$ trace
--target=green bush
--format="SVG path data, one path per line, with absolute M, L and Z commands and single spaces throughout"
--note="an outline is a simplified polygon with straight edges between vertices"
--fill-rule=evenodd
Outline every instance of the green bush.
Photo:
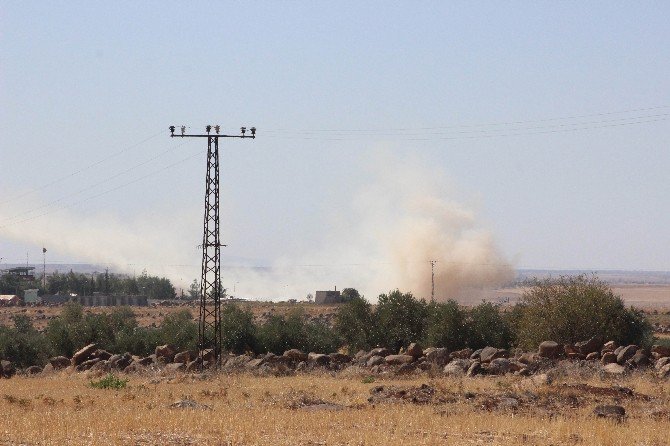
M 396 350 L 413 342 L 423 340 L 428 310 L 427 304 L 422 300 L 418 300 L 410 293 L 403 293 L 396 289 L 386 294 L 380 295 L 375 313 L 376 325 L 376 341 L 381 345 Z
M 351 353 L 361 349 L 368 349 L 374 346 L 375 340 L 375 326 L 376 322 L 371 304 L 366 301 L 363 297 L 356 297 L 351 299 L 346 303 L 340 306 L 335 317 L 334 332 L 340 337 Z
M 609 286 L 595 277 L 580 276 L 564 277 L 534 282 L 532 287 L 523 294 L 521 301 L 521 314 L 517 324 L 517 337 L 519 345 L 530 350 L 545 340 L 553 340 L 560 343 L 572 343 L 589 339 L 594 336 L 602 336 L 604 340 L 613 340 L 620 344 L 648 344 L 651 340 L 651 326 L 640 311 L 633 308 L 626 308 L 622 299 L 614 294 Z
M 465 348 L 468 343 L 469 329 L 467 318 L 467 311 L 460 306 L 455 300 L 450 300 L 445 303 L 433 303 L 428 306 L 428 318 L 426 330 L 426 345 L 437 347 L 446 347 L 451 351 Z
M 227 304 L 222 307 L 221 316 L 222 347 L 237 354 L 256 350 L 256 328 L 253 322 L 253 315 L 250 309 L 242 309 L 233 304 Z
M 259 352 L 269 352 L 280 354 L 289 349 L 296 348 L 306 352 L 333 352 L 339 345 L 338 339 L 333 330 L 320 322 L 308 322 L 303 309 L 294 309 L 288 313 L 286 317 L 274 315 L 257 328 L 257 343 Z
M 189 310 L 180 310 L 180 311 L 166 315 L 158 330 L 158 344 L 170 344 L 174 346 L 179 350 L 196 350 L 198 345 L 198 324 L 193 320 L 193 316 Z
M 110 372 L 108 375 L 101 379 L 97 381 L 91 381 L 90 384 L 91 387 L 101 389 L 108 389 L 119 390 L 125 388 L 129 380 L 119 378 Z
M 44 365 L 49 355 L 48 347 L 43 341 L 40 333 L 35 330 L 27 316 L 23 315 L 13 316 L 14 327 L 0 326 L 0 358 L 8 360 L 12 362 L 19 367 L 27 367 L 33 365 Z
M 507 321 L 501 313 L 498 305 L 494 305 L 488 302 L 485 302 L 470 309 L 467 320 L 468 328 L 468 338 L 467 342 L 468 346 L 474 349 L 478 349 L 488 346 L 492 346 L 500 348 L 509 348 L 514 337 Z

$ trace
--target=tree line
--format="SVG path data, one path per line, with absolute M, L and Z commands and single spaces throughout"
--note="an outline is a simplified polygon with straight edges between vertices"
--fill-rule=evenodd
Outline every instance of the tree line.
M 308 318 L 303 307 L 296 307 L 284 315 L 273 315 L 261 321 L 256 321 L 250 307 L 227 303 L 223 305 L 221 325 L 224 349 L 234 353 L 282 353 L 291 348 L 326 353 L 345 348 L 351 353 L 379 346 L 396 350 L 418 341 L 426 346 L 445 347 L 452 351 L 468 347 L 474 349 L 492 346 L 501 348 L 518 347 L 534 350 L 544 339 L 569 344 L 598 336 L 622 345 L 634 344 L 646 346 L 653 341 L 651 326 L 641 311 L 626 306 L 620 297 L 614 294 L 608 285 L 594 277 L 579 276 L 536 281 L 516 305 L 503 307 L 486 302 L 467 308 L 452 300 L 441 303 L 430 303 L 398 290 L 380 295 L 376 306 L 350 290 L 348 302 L 339 306 L 332 325 Z M 140 327 L 132 310 L 125 306 L 102 314 L 86 313 L 78 304 L 68 303 L 57 318 L 50 320 L 44 332 L 38 332 L 25 315 L 14 316 L 13 326 L 0 326 L 0 359 L 8 359 L 20 366 L 43 365 L 50 356 L 61 355 L 69 356 L 84 345 L 95 342 L 102 348 L 117 353 L 128 352 L 142 356 L 152 353 L 157 345 L 170 344 L 181 350 L 197 350 L 198 324 L 188 309 L 169 314 L 158 327 Z
M 15 294 L 22 295 L 26 289 L 38 289 L 40 295 L 66 294 L 89 295 L 98 292 L 107 294 L 145 295 L 151 299 L 172 299 L 176 297 L 176 289 L 168 278 L 148 275 L 145 270 L 138 277 L 121 274 L 115 274 L 108 271 L 90 274 L 76 273 L 72 271 L 65 273 L 56 272 L 46 276 L 46 287 L 40 279 L 26 280 L 10 274 L 0 275 L 0 294 Z

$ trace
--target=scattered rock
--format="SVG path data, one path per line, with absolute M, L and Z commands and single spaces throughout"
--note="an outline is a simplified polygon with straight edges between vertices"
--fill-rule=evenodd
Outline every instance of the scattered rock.
M 313 363 L 317 365 L 324 366 L 330 363 L 330 358 L 328 355 L 324 354 L 310 352 L 308 355 L 308 361 Z
M 498 358 L 507 358 L 509 355 L 508 351 L 503 349 L 499 349 L 494 347 L 486 347 L 482 349 L 480 355 L 480 359 L 482 363 L 486 363 Z
M 455 359 L 449 363 L 445 366 L 443 370 L 444 374 L 448 376 L 459 377 L 464 376 L 466 372 L 470 366 L 470 361 L 465 359 Z
M 441 367 L 445 365 L 448 361 L 449 357 L 449 353 L 447 348 L 433 348 L 426 352 L 425 356 L 427 361 L 431 363 Z
M 411 356 L 415 359 L 417 359 L 422 356 L 423 356 L 423 350 L 421 346 L 417 343 L 410 343 L 405 354 Z
M 414 361 L 414 357 L 413 357 L 409 355 L 389 355 L 385 357 L 385 362 L 390 365 L 395 365 L 406 364 L 410 363 Z
M 170 404 L 170 408 L 188 409 L 201 410 L 211 410 L 210 406 L 198 403 L 196 401 L 188 399 L 183 399 L 185 400 L 180 400 Z
M 600 353 L 598 352 L 592 352 L 588 354 L 587 354 L 585 359 L 589 361 L 596 361 L 600 359 Z
M 526 352 L 528 353 L 524 353 L 519 356 L 518 361 L 524 364 L 528 365 L 537 362 L 538 357 L 539 355 L 535 353 L 530 353 Z
M 660 368 L 657 373 L 657 376 L 662 379 L 664 379 L 670 377 L 670 363 L 668 363 Z
M 35 366 L 31 366 L 26 369 L 26 373 L 29 375 L 33 375 L 38 374 L 42 372 L 42 368 L 38 366 L 34 365 Z
M 297 349 L 291 349 L 284 352 L 283 356 L 290 359 L 294 361 L 307 361 L 308 359 L 308 355 Z
M 601 350 L 601 354 L 603 352 L 612 352 L 618 347 L 615 341 L 607 341 L 603 346 Z
M 473 352 L 473 350 L 469 348 L 466 348 L 466 349 L 455 351 L 449 354 L 449 358 L 452 359 L 469 359 Z
M 617 356 L 618 355 L 613 352 L 607 352 L 602 355 L 601 362 L 604 365 L 617 362 Z
M 598 352 L 601 348 L 603 344 L 602 336 L 594 336 L 587 341 L 577 342 L 575 345 L 576 349 L 583 355 L 587 355 L 594 352 Z
M 649 357 L 645 354 L 643 350 L 638 350 L 629 361 L 631 363 L 635 366 L 638 367 L 642 367 L 648 365 L 650 361 L 649 362 Z
M 385 363 L 385 358 L 381 356 L 375 355 L 368 359 L 367 363 L 366 364 L 368 367 L 372 367 L 380 365 Z
M 49 363 L 50 363 L 54 370 L 59 370 L 67 367 L 71 365 L 71 360 L 68 358 L 64 356 L 56 356 L 58 357 L 53 357 L 49 359 Z
M 350 356 L 343 353 L 335 352 L 336 353 L 331 353 L 328 355 L 331 363 L 341 364 L 348 363 L 352 360 Z
M 102 361 L 102 360 L 98 358 L 93 358 L 95 359 L 90 359 L 83 362 L 74 368 L 78 372 L 85 371 L 91 369 L 93 366 Z
M 623 420 L 625 417 L 626 412 L 624 407 L 616 405 L 600 405 L 596 406 L 593 412 L 597 418 L 605 418 L 614 420 L 619 422 Z
M 494 358 L 489 364 L 489 370 L 488 368 L 490 374 L 499 375 L 503 375 L 509 372 L 511 368 L 510 364 L 510 360 L 506 358 Z
M 179 363 L 188 364 L 191 360 L 190 352 L 188 351 L 183 351 L 176 354 L 175 355 L 173 360 L 175 363 Z
M 74 354 L 71 360 L 71 365 L 76 367 L 85 361 L 89 359 L 89 358 L 97 348 L 97 344 L 93 343 L 86 346 L 81 349 Z
M 467 370 L 466 375 L 466 376 L 471 377 L 481 374 L 482 370 L 481 363 L 480 361 L 474 361 Z
M 635 345 L 629 345 L 629 346 L 622 348 L 618 354 L 617 355 L 617 363 L 621 365 L 625 364 L 626 362 L 634 356 L 638 349 L 639 348 Z
M 155 357 L 160 360 L 166 363 L 170 363 L 173 362 L 174 357 L 177 352 L 175 347 L 166 343 L 165 345 L 157 346 L 155 349 Z
M 379 386 L 373 387 L 370 391 L 371 395 L 367 401 L 374 404 L 394 402 L 409 402 L 415 404 L 429 404 L 444 403 L 445 399 L 435 388 L 426 384 L 422 384 L 421 386 L 415 387 Z
M 265 362 L 265 358 L 261 357 L 261 358 L 252 359 L 245 364 L 245 368 L 250 369 L 257 369 L 262 366 Z
M 538 348 L 538 355 L 546 358 L 553 359 L 557 357 L 560 351 L 560 345 L 553 341 L 543 341 Z
M 368 357 L 376 356 L 380 356 L 385 357 L 394 354 L 392 351 L 386 348 L 374 348 L 368 353 Z

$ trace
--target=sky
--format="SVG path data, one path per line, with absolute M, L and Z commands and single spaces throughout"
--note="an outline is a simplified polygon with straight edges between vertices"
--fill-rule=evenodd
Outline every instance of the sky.
M 278 293 L 301 295 L 316 288 L 359 286 L 370 295 L 402 285 L 417 290 L 417 274 L 425 286 L 430 256 L 441 260 L 437 267 L 444 280 L 470 285 L 505 280 L 507 268 L 669 270 L 670 120 L 670 7 L 666 2 L 310 2 L 0 2 L 0 264 L 41 261 L 42 247 L 48 248 L 47 262 L 108 264 L 136 274 L 144 269 L 189 284 L 199 271 L 206 146 L 203 140 L 169 139 L 168 125 L 184 125 L 198 133 L 208 124 L 219 124 L 230 134 L 243 126 L 259 128 L 256 140 L 223 140 L 221 147 L 222 238 L 229 285 L 254 296 Z M 280 271 L 255 290 L 256 278 L 244 274 L 269 265 Z

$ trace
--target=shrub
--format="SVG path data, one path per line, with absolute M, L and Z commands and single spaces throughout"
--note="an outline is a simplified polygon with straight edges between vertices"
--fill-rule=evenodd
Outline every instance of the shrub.
M 522 308 L 518 326 L 517 336 L 519 344 L 525 348 L 534 348 L 544 340 L 553 340 L 560 343 L 572 343 L 588 339 L 594 336 L 602 336 L 606 340 L 613 340 L 620 344 L 646 344 L 650 342 L 651 327 L 639 310 L 631 308 L 627 309 L 620 297 L 615 295 L 607 284 L 594 277 L 581 276 L 561 277 L 557 279 L 536 280 L 531 288 L 523 294 L 521 301 Z
M 291 348 L 292 337 L 290 336 L 286 321 L 283 316 L 273 315 L 268 318 L 266 322 L 259 327 L 257 331 L 258 349 L 263 352 L 271 352 L 277 354 L 281 354 L 285 351 Z
M 125 388 L 129 380 L 119 378 L 110 372 L 108 375 L 101 379 L 97 381 L 91 381 L 90 384 L 91 387 L 101 389 L 110 389 L 119 390 Z
M 423 339 L 427 312 L 427 306 L 424 300 L 418 300 L 410 293 L 403 293 L 397 290 L 379 296 L 379 300 L 375 315 L 377 322 L 376 339 L 382 345 L 397 350 L 401 347 Z
M 182 310 L 165 316 L 165 317 L 158 330 L 158 340 L 160 344 L 169 344 L 173 345 L 180 350 L 193 350 L 197 349 L 198 343 L 198 325 L 194 320 L 189 310 Z
M 238 354 L 248 351 L 255 351 L 256 347 L 256 328 L 253 322 L 253 315 L 250 309 L 242 309 L 233 304 L 227 304 L 222 307 L 221 316 L 222 344 L 223 348 Z
M 445 347 L 451 350 L 455 350 L 463 348 L 467 345 L 468 341 L 469 328 L 467 324 L 467 313 L 455 300 L 450 300 L 445 303 L 433 303 L 428 306 L 428 318 L 426 330 L 426 343 L 431 346 L 438 347 Z
M 24 315 L 13 316 L 14 327 L 0 326 L 0 358 L 8 360 L 14 363 L 19 367 L 26 367 L 38 364 L 43 365 L 49 356 L 48 347 L 42 341 L 41 335 L 34 328 L 28 317 Z
M 318 352 L 328 352 L 336 350 L 338 346 L 337 337 L 331 328 L 319 322 L 308 322 L 303 309 L 294 309 L 288 313 L 286 317 L 280 316 L 272 316 L 257 329 L 258 350 L 262 352 L 270 352 L 281 355 L 284 351 L 294 348 L 307 352 L 313 351 Z
M 474 307 L 469 311 L 468 318 L 468 346 L 474 349 L 478 349 L 488 346 L 492 346 L 500 348 L 506 348 L 510 347 L 513 336 L 509 325 L 501 313 L 498 305 L 494 305 L 488 302 L 485 302 Z
M 341 292 L 341 298 L 343 302 L 349 302 L 355 299 L 359 299 L 362 298 L 362 297 L 358 291 L 354 288 L 344 288 Z
M 335 317 L 334 331 L 342 340 L 349 349 L 350 353 L 360 349 L 368 349 L 374 346 L 375 325 L 376 321 L 374 315 L 371 304 L 361 297 L 354 297 L 346 303 L 340 306 Z

